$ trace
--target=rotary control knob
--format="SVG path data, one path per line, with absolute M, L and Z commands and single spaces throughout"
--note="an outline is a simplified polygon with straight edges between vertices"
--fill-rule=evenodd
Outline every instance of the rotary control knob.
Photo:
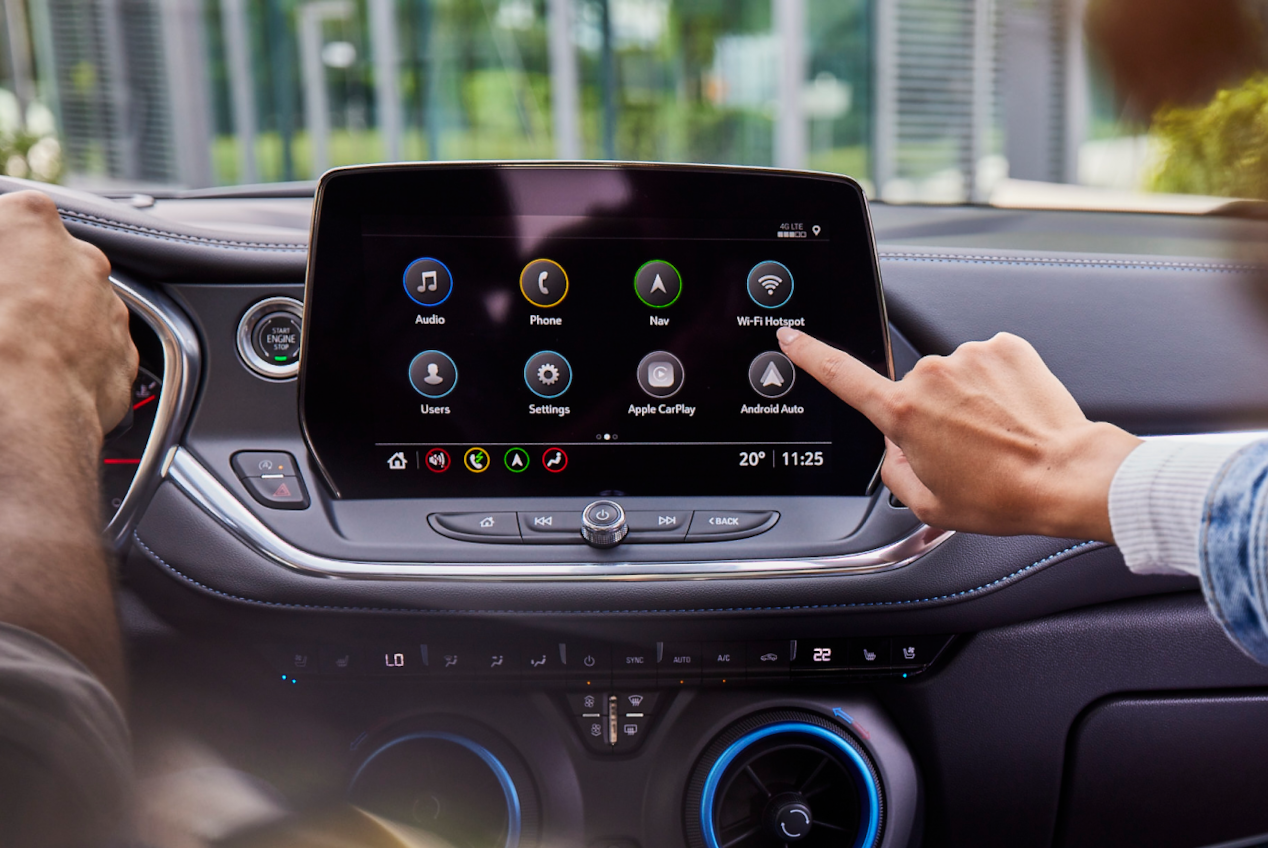
M 618 503 L 602 500 L 591 503 L 583 510 L 581 536 L 592 546 L 603 548 L 611 547 L 620 543 L 628 533 L 628 526 L 625 513 Z
M 805 798 L 796 792 L 784 792 L 776 795 L 767 802 L 763 817 L 763 823 L 766 833 L 785 845 L 800 841 L 809 835 L 813 822 L 811 811 Z

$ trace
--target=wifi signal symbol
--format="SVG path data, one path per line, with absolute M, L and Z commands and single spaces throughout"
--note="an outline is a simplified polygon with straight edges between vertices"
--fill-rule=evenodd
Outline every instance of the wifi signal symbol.
M 782 278 L 776 275 L 769 274 L 763 276 L 758 279 L 758 284 L 766 291 L 768 295 L 773 295 L 783 282 Z

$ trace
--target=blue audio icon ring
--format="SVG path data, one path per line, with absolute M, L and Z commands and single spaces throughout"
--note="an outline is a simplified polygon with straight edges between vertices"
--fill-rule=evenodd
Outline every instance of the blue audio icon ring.
M 714 822 L 713 808 L 723 775 L 737 756 L 754 743 L 768 737 L 784 733 L 806 734 L 828 743 L 845 756 L 855 779 L 860 786 L 860 800 L 864 802 L 866 823 L 851 848 L 871 848 L 876 839 L 880 823 L 880 802 L 878 788 L 870 770 L 860 754 L 845 739 L 829 730 L 810 723 L 797 721 L 784 721 L 751 731 L 727 747 L 710 769 L 703 789 L 700 812 L 702 829 L 706 848 L 720 848 Z
M 439 260 L 431 257 L 422 257 L 409 263 L 403 274 L 403 284 L 408 297 L 420 306 L 432 308 L 441 306 L 453 292 L 453 280 L 451 272 L 445 264 Z

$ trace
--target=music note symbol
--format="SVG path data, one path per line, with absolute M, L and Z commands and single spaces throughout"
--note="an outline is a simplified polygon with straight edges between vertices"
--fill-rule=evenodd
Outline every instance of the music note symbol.
M 433 269 L 422 271 L 421 278 L 422 285 L 418 286 L 418 291 L 422 293 L 430 291 L 433 292 L 437 291 L 438 285 L 438 278 L 437 271 Z

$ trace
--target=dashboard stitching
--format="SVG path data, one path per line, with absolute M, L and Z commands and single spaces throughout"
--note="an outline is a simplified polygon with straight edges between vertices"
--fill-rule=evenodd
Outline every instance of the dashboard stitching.
M 250 250 L 274 252 L 307 252 L 307 245 L 299 242 L 290 243 L 248 242 L 191 235 L 150 228 L 102 217 L 58 208 L 63 218 L 81 224 L 131 234 L 139 234 L 143 237 L 178 242 L 190 242 L 218 248 Z
M 1206 271 L 1221 273 L 1237 273 L 1262 270 L 1259 266 L 1244 264 L 1132 261 L 1124 260 L 1064 259 L 1049 259 L 1041 257 L 1029 257 L 1007 258 L 995 256 L 975 255 L 902 253 L 880 252 L 879 257 L 883 260 L 929 262 L 947 262 L 969 264 L 998 264 L 1002 265 L 1141 270 L 1157 270 Z
M 265 601 L 233 594 L 216 589 L 185 574 L 167 562 L 141 539 L 139 531 L 133 530 L 133 537 L 148 556 L 181 580 L 221 597 L 249 604 L 277 608 L 386 613 L 550 615 L 571 614 L 639 614 L 650 613 L 671 614 L 785 611 L 860 608 L 924 604 L 965 597 L 986 591 L 1014 578 L 1047 566 L 1073 552 L 1106 547 L 1103 543 L 1095 541 L 1081 542 L 1049 555 L 1011 573 L 978 587 L 926 598 L 905 600 L 771 606 L 659 609 L 579 610 L 479 610 L 475 609 L 431 610 L 415 608 L 394 608 L 343 606 Z

